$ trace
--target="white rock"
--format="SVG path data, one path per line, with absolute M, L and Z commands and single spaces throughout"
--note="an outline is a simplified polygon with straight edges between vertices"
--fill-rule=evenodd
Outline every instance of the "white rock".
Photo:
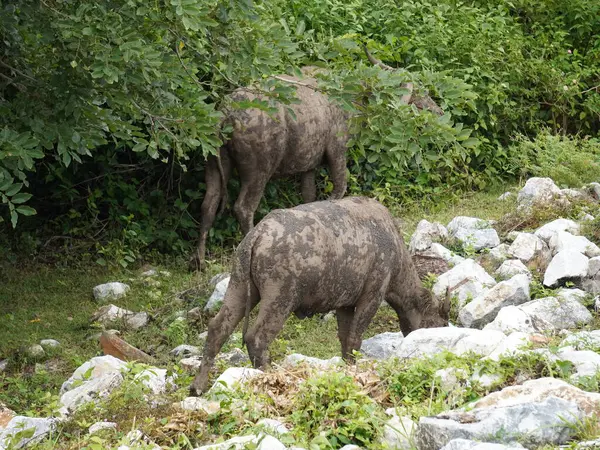
M 548 243 L 552 237 L 559 232 L 568 232 L 573 235 L 580 235 L 580 225 L 574 221 L 569 219 L 560 218 L 553 221 L 542 226 L 536 230 L 534 234 L 542 239 Z
M 512 192 L 508 191 L 502 194 L 498 197 L 498 200 L 503 201 L 507 200 L 513 196 L 514 195 Z
M 153 277 L 158 275 L 158 273 L 156 269 L 149 269 L 149 270 L 142 272 L 141 275 L 143 277 Z
M 244 383 L 252 378 L 264 373 L 261 370 L 248 368 L 230 367 L 223 372 L 217 379 L 208 392 L 210 394 L 215 394 L 224 391 L 228 391 L 233 389 L 240 384 Z
M 587 197 L 584 193 L 579 190 L 568 188 L 564 189 L 561 189 L 560 191 L 562 195 L 568 199 L 581 199 Z
M 263 418 L 256 423 L 257 427 L 262 427 L 270 434 L 280 435 L 284 434 L 289 433 L 289 431 L 285 424 L 277 420 L 267 418 Z
M 519 193 L 517 197 L 518 209 L 528 210 L 537 205 L 547 205 L 553 203 L 558 199 L 562 199 L 563 195 L 560 190 L 550 178 L 543 178 L 535 177 L 529 179 Z
M 61 395 L 59 412 L 63 417 L 71 414 L 84 404 L 96 402 L 100 399 L 107 396 L 122 384 L 123 380 L 123 376 L 117 372 L 111 372 L 101 376 L 92 378 L 73 388 Z
M 591 222 L 595 220 L 595 217 L 592 215 L 588 213 L 585 214 L 579 217 L 579 220 L 583 222 Z
M 565 300 L 570 302 L 575 301 L 581 303 L 583 303 L 587 296 L 586 292 L 580 289 L 572 288 L 560 288 L 556 293 L 556 298 L 560 300 Z
M 469 374 L 463 369 L 452 367 L 441 369 L 437 370 L 434 375 L 439 381 L 439 386 L 442 390 L 446 392 L 450 392 L 456 389 L 461 387 L 461 382 L 463 383 L 469 378 Z
M 166 369 L 153 367 L 149 367 L 135 376 L 134 380 L 140 380 L 149 390 L 153 395 L 160 395 L 175 387 L 173 377 L 168 377 Z
M 179 361 L 179 365 L 180 365 L 182 369 L 192 372 L 195 372 L 200 369 L 202 358 L 201 356 L 191 356 L 193 357 L 184 358 Z
M 463 244 L 472 246 L 475 251 L 479 251 L 485 248 L 493 248 L 500 245 L 500 240 L 496 230 L 490 228 L 479 230 L 465 229 L 461 229 L 454 233 L 453 237 L 463 243 Z
M 45 352 L 42 346 L 38 344 L 33 344 L 26 349 L 26 353 L 28 357 L 35 358 L 41 358 L 45 356 Z
M 49 437 L 56 429 L 58 420 L 51 418 L 36 418 L 21 416 L 14 416 L 3 429 L 0 429 L 0 449 L 19 449 L 38 442 L 43 439 Z M 28 435 L 28 438 L 23 435 Z M 26 433 L 22 432 L 29 431 Z
M 441 258 L 452 266 L 459 264 L 465 260 L 463 257 L 454 253 L 442 245 L 438 243 L 433 243 L 426 251 L 418 253 L 424 256 L 437 257 Z
M 83 382 L 88 381 L 95 378 L 99 378 L 107 374 L 114 373 L 119 373 L 127 367 L 126 362 L 107 354 L 106 356 L 95 357 L 84 363 L 76 369 L 69 379 L 62 384 L 60 391 L 61 395 L 79 385 Z
M 52 339 L 44 339 L 40 341 L 40 345 L 45 349 L 52 349 L 59 348 L 61 345 L 59 341 Z
M 258 444 L 255 450 L 284 450 L 287 448 L 281 442 L 272 436 L 264 434 L 258 436 L 254 435 L 238 436 L 219 444 L 212 444 L 196 448 L 195 450 L 244 450 L 249 443 Z
M 344 364 L 342 358 L 338 356 L 325 360 L 296 353 L 286 356 L 282 362 L 282 366 L 287 367 L 293 367 L 304 363 L 310 366 L 317 368 L 325 369 Z
M 178 357 L 182 356 L 186 357 L 193 356 L 198 356 L 202 354 L 202 350 L 198 347 L 190 345 L 183 344 L 178 346 L 169 352 L 169 354 Z
M 360 351 L 365 357 L 375 359 L 387 359 L 395 354 L 401 343 L 404 338 L 402 332 L 385 332 L 364 340 L 363 340 Z
M 478 297 L 459 310 L 459 320 L 462 325 L 466 327 L 471 327 L 480 328 L 493 320 L 502 307 L 513 305 L 519 305 L 525 303 L 530 300 L 529 285 L 529 279 L 526 275 L 521 274 L 515 276 L 509 280 L 500 282 L 494 286 L 484 294 Z
M 475 409 L 468 412 L 458 411 L 451 411 L 435 417 L 421 417 L 418 427 L 417 436 L 417 445 L 420 450 L 437 450 L 457 438 L 488 441 L 507 442 L 518 440 L 524 441 L 527 446 L 536 447 L 548 444 L 564 444 L 576 433 L 573 429 L 574 425 L 584 417 L 583 413 L 573 402 L 554 397 L 550 397 L 538 402 L 518 403 L 514 405 L 504 407 L 486 408 Z
M 502 381 L 502 377 L 497 374 L 487 374 L 475 373 L 470 378 L 471 382 L 476 384 L 485 389 L 490 389 L 499 385 Z
M 531 343 L 529 334 L 522 332 L 512 332 L 488 355 L 488 358 L 497 361 L 503 357 L 509 357 L 524 352 L 526 348 L 530 346 Z
M 449 271 L 439 276 L 432 290 L 434 294 L 438 299 L 445 298 L 448 286 L 452 290 L 451 295 L 457 297 L 461 305 L 465 303 L 470 297 L 472 299 L 482 294 L 489 288 L 495 285 L 496 281 L 478 264 L 473 259 L 468 259 L 454 267 Z
M 600 183 L 595 182 L 591 182 L 588 186 L 588 191 L 592 196 L 595 200 L 600 200 Z
M 576 300 L 567 296 L 559 300 L 553 297 L 547 297 L 530 301 L 519 306 L 509 306 L 501 309 L 494 321 L 486 325 L 485 329 L 494 329 L 502 331 L 506 334 L 515 331 L 520 331 L 528 333 L 551 331 L 557 331 L 584 325 L 592 321 L 591 313 Z
M 453 351 L 460 340 L 467 337 L 482 332 L 479 330 L 454 327 L 442 327 L 438 328 L 424 328 L 418 329 L 412 332 L 405 337 L 397 351 L 395 356 L 401 358 L 411 358 L 425 356 L 430 356 L 445 350 Z
M 488 256 L 495 267 L 499 266 L 505 261 L 509 258 L 508 253 L 509 245 L 503 243 L 493 248 L 489 251 Z
M 600 349 L 600 330 L 594 330 L 592 331 L 582 331 L 571 334 L 566 337 L 559 345 L 559 347 L 572 347 L 577 350 L 593 350 Z
M 557 356 L 561 360 L 570 362 L 575 366 L 576 372 L 571 378 L 572 380 L 576 380 L 582 377 L 594 377 L 600 370 L 600 355 L 590 350 L 581 350 L 583 351 L 563 349 L 558 352 Z
M 214 290 L 209 299 L 204 309 L 205 312 L 211 313 L 215 313 L 219 310 L 221 306 L 230 281 L 230 276 L 226 276 L 217 283 Z
M 126 284 L 118 282 L 111 282 L 99 285 L 98 285 L 93 288 L 93 295 L 96 301 L 103 302 L 117 299 L 123 297 L 131 288 Z
M 411 418 L 405 416 L 401 417 L 398 416 L 394 408 L 388 408 L 385 413 L 392 417 L 385 423 L 381 440 L 381 442 L 385 448 L 404 450 L 411 450 L 413 447 L 413 436 L 415 425 Z
M 221 410 L 220 402 L 216 401 L 212 401 L 204 398 L 196 397 L 188 397 L 174 406 L 187 411 L 203 411 L 208 415 L 215 414 Z
M 137 313 L 120 308 L 112 304 L 108 304 L 98 309 L 91 318 L 92 322 L 99 322 L 105 325 L 109 325 L 117 321 L 122 321 L 128 327 L 135 330 L 145 326 L 149 320 L 148 314 L 145 312 L 139 312 Z
M 5 360 L 0 360 L 0 373 L 4 372 L 8 368 L 8 364 L 9 360 L 7 359 L 3 359 Z
M 562 250 L 553 257 L 545 272 L 543 284 L 546 286 L 551 287 L 555 286 L 560 282 L 574 279 L 577 280 L 584 278 L 586 276 L 588 269 L 588 258 L 584 255 L 576 251 L 568 250 Z
M 600 248 L 583 236 L 575 236 L 565 231 L 559 231 L 552 236 L 549 241 L 549 247 L 553 255 L 555 255 L 559 252 L 565 250 L 577 251 L 578 252 L 584 254 L 590 258 L 600 256 Z
M 510 257 L 516 258 L 527 264 L 536 260 L 540 262 L 543 265 L 547 264 L 551 257 L 550 251 L 546 243 L 538 237 L 533 234 L 527 233 L 519 233 L 509 248 L 508 253 Z
M 508 260 L 504 261 L 496 271 L 495 274 L 504 280 L 510 279 L 516 275 L 521 274 L 526 275 L 529 280 L 532 281 L 532 275 L 529 269 L 518 259 Z
M 435 242 L 440 242 L 448 238 L 448 232 L 444 226 L 437 222 L 431 223 L 424 219 L 419 222 L 415 231 L 411 238 L 409 246 L 409 251 L 414 254 L 414 253 L 426 250 Z
M 460 356 L 468 353 L 473 353 L 482 356 L 486 356 L 490 354 L 505 341 L 506 337 L 501 331 L 493 330 L 478 330 L 478 332 L 466 336 L 459 340 L 453 348 L 453 352 Z
M 449 234 L 452 235 L 460 229 L 485 229 L 490 227 L 490 222 L 479 218 L 463 216 L 457 216 L 451 220 L 447 227 Z
M 481 442 L 465 439 L 454 439 L 452 440 L 440 450 L 520 450 L 524 448 L 518 443 L 512 443 L 508 445 L 500 444 L 497 443 Z
M 116 430 L 117 428 L 117 424 L 113 422 L 112 422 L 100 421 L 102 422 L 97 422 L 91 425 L 88 429 L 88 434 L 93 434 L 106 430 Z

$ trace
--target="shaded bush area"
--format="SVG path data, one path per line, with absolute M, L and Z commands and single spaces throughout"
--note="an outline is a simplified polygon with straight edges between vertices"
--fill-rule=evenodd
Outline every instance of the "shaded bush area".
M 153 250 L 176 255 L 188 253 L 193 246 L 203 189 L 203 159 L 217 150 L 228 133 L 220 128 L 222 106 L 229 91 L 251 83 L 284 103 L 292 100 L 294 88 L 267 75 L 289 72 L 310 63 L 329 68 L 319 83 L 352 114 L 348 167 L 351 193 L 374 193 L 388 203 L 439 198 L 441 194 L 482 188 L 500 180 L 533 175 L 551 176 L 566 186 L 596 179 L 598 149 L 597 136 L 600 112 L 600 4 L 583 0 L 443 1 L 339 0 L 215 1 L 174 0 L 149 3 L 138 0 L 95 2 L 51 0 L 40 2 L 21 0 L 0 7 L 0 155 L 0 242 L 8 255 L 61 254 L 57 250 L 89 255 L 105 264 L 127 265 Z M 257 218 L 273 208 L 298 204 L 297 184 L 283 181 L 270 184 Z M 442 118 L 400 102 L 402 82 L 413 82 L 418 93 L 429 93 L 446 112 Z M 213 248 L 231 245 L 240 238 L 237 225 L 229 213 L 219 219 L 209 238 Z M 369 65 L 361 47 L 365 43 L 376 57 L 399 70 L 391 72 Z M 322 195 L 332 188 L 324 170 L 319 182 Z M 229 198 L 235 197 L 237 186 L 233 181 Z M 244 105 L 269 109 L 269 104 Z

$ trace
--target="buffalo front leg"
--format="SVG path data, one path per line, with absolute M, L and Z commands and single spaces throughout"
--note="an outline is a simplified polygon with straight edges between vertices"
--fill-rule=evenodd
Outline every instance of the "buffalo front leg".
M 190 388 L 191 395 L 199 395 L 206 391 L 210 371 L 214 363 L 214 359 L 236 327 L 244 317 L 245 313 L 248 291 L 247 287 L 239 283 L 228 287 L 223 303 L 223 305 L 218 313 L 210 322 L 208 328 L 208 332 L 200 368 Z
M 304 203 L 310 203 L 316 201 L 316 193 L 315 170 L 310 170 L 301 174 L 301 192 Z
M 356 305 L 346 339 L 347 355 L 347 360 L 354 360 L 353 352 L 360 350 L 362 342 L 362 336 L 367 329 L 378 309 L 384 294 L 380 284 L 373 281 L 370 287 L 366 286 L 363 290 Z M 374 285 L 379 284 L 379 286 Z
M 215 156 L 210 156 L 207 160 L 205 168 L 205 176 L 206 192 L 201 207 L 201 213 L 199 231 L 199 244 L 195 255 L 193 255 L 190 261 L 190 270 L 200 270 L 204 267 L 206 251 L 206 243 L 209 231 L 213 224 L 221 200 L 225 194 L 227 186 L 223 186 L 223 181 L 227 182 L 231 169 L 228 158 L 221 158 L 221 166 L 224 174 L 222 178 L 219 168 L 219 162 Z
M 346 170 L 347 166 L 345 153 L 346 149 L 345 144 L 336 139 L 328 146 L 327 153 L 327 159 L 330 171 L 331 180 L 334 186 L 329 198 L 332 199 L 341 199 L 345 194 L 347 187 L 347 179 Z
M 338 327 L 338 337 L 340 341 L 342 354 L 342 357 L 345 361 L 348 357 L 348 338 L 354 314 L 354 307 L 348 307 L 346 308 L 341 308 L 336 310 L 336 315 Z

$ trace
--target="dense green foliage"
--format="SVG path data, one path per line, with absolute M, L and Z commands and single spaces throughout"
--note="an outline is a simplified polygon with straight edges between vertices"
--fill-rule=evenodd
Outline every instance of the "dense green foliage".
M 437 196 L 443 192 L 479 188 L 503 178 L 532 174 L 555 175 L 568 185 L 576 181 L 546 168 L 561 160 L 560 151 L 570 140 L 546 135 L 539 144 L 534 138 L 548 126 L 553 134 L 596 136 L 600 124 L 600 3 L 583 0 L 477 0 L 463 1 L 319 0 L 230 1 L 162 0 L 150 3 L 139 0 L 96 2 L 53 0 L 4 2 L 0 9 L 0 216 L 5 221 L 3 234 L 15 249 L 28 253 L 59 246 L 98 254 L 100 262 L 127 265 L 148 248 L 184 254 L 192 243 L 204 188 L 202 175 L 204 158 L 220 146 L 228 131 L 220 129 L 223 101 L 234 88 L 258 82 L 258 88 L 285 102 L 291 101 L 294 88 L 267 76 L 311 64 L 328 68 L 321 85 L 352 113 L 349 167 L 352 193 L 372 192 L 390 202 Z M 418 92 L 429 92 L 446 113 L 442 118 L 401 103 L 404 81 L 413 81 Z M 275 206 L 289 206 L 300 201 L 293 184 L 270 184 L 258 216 Z M 235 221 L 228 214 L 219 219 L 210 237 L 213 245 L 237 236 Z M 400 70 L 389 72 L 369 65 L 361 49 L 365 42 L 377 57 Z M 576 165 L 592 158 L 597 164 L 597 145 L 590 139 Z M 232 106 L 269 108 L 267 103 Z M 557 159 L 538 159 L 539 154 L 555 154 Z M 510 145 L 517 135 L 525 136 L 518 145 Z M 326 178 L 322 188 L 331 189 Z

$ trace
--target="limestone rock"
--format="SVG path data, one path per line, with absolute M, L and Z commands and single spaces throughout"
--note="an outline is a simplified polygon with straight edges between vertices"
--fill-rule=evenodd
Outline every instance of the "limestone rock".
M 527 233 L 519 233 L 509 248 L 508 251 L 509 256 L 520 260 L 525 264 L 537 263 L 538 266 L 545 267 L 550 260 L 551 256 L 550 250 L 545 242 L 533 234 Z
M 553 236 L 559 232 L 568 232 L 573 235 L 579 235 L 580 231 L 580 225 L 574 221 L 569 219 L 559 218 L 542 226 L 536 230 L 534 234 L 542 239 L 548 243 Z
M 0 403 L 0 430 L 1 430 L 15 417 L 15 413 L 5 405 L 1 402 Z
M 451 292 L 451 296 L 456 296 L 462 306 L 469 298 L 474 298 L 482 294 L 488 289 L 497 283 L 481 266 L 471 259 L 467 259 L 454 267 L 449 271 L 439 276 L 433 288 L 433 293 L 438 299 L 442 299 L 446 297 L 447 289 L 450 288 Z
M 486 334 L 481 330 L 465 328 L 451 327 L 443 327 L 439 328 L 424 328 L 415 330 L 406 336 L 396 352 L 395 356 L 401 358 L 409 358 L 425 356 L 430 356 L 445 350 L 454 351 L 458 348 L 461 352 L 474 351 L 490 351 L 487 343 L 480 342 L 481 346 L 473 345 L 478 339 L 484 336 L 488 337 L 492 334 Z M 461 343 L 464 338 L 466 341 Z
M 188 411 L 204 411 L 207 415 L 215 414 L 221 410 L 220 402 L 216 401 L 212 401 L 204 398 L 198 397 L 187 397 L 182 401 L 174 405 L 175 406 L 180 409 Z
M 171 355 L 178 357 L 183 357 L 198 356 L 202 354 L 202 350 L 198 347 L 190 345 L 183 344 L 176 347 L 168 353 Z
M 502 308 L 494 320 L 483 328 L 502 331 L 506 334 L 516 331 L 521 331 L 527 333 L 550 331 L 558 331 L 562 329 L 574 328 L 591 322 L 592 317 L 589 311 L 577 301 L 571 298 L 564 298 L 560 301 L 554 297 L 547 297 L 530 301 L 519 306 L 510 306 Z
M 576 350 L 591 350 L 600 348 L 600 330 L 595 330 L 591 331 L 582 331 L 570 334 L 559 344 L 559 347 L 566 347 L 568 346 L 573 348 Z
M 228 391 L 233 389 L 238 385 L 243 383 L 263 373 L 263 371 L 256 369 L 246 368 L 232 367 L 225 370 L 217 379 L 213 385 L 209 390 L 208 394 L 213 395 L 223 391 Z
M 26 355 L 31 358 L 41 358 L 45 356 L 45 352 L 42 346 L 38 344 L 33 344 L 26 349 Z
M 510 357 L 522 352 L 531 344 L 530 334 L 517 331 L 509 334 L 487 357 L 491 359 L 497 361 L 503 357 Z
M 535 206 L 543 206 L 559 202 L 563 199 L 563 195 L 551 178 L 545 178 L 533 177 L 528 180 L 523 188 L 519 192 L 517 197 L 518 209 L 525 210 L 529 210 Z
M 147 312 L 139 312 L 137 313 L 120 308 L 112 304 L 110 304 L 102 307 L 97 310 L 92 317 L 92 322 L 99 322 L 105 325 L 107 325 L 122 321 L 125 325 L 125 326 L 134 330 L 144 327 L 148 322 L 149 318 Z
M 491 353 L 506 340 L 506 336 L 502 332 L 494 330 L 478 330 L 478 332 L 470 334 L 459 340 L 453 348 L 453 352 L 459 355 L 470 353 L 483 356 L 489 355 Z
M 502 194 L 498 197 L 498 200 L 503 201 L 507 200 L 513 196 L 514 195 L 512 192 L 508 191 Z
M 49 437 L 56 429 L 57 423 L 57 419 L 51 418 L 37 418 L 21 416 L 16 416 L 9 421 L 4 428 L 0 428 L 0 449 L 19 449 L 38 442 L 43 439 Z M 21 433 L 27 431 L 29 433 Z M 25 438 L 24 434 L 28 435 Z
M 508 281 L 504 281 L 497 284 L 484 294 L 476 298 L 461 309 L 459 313 L 459 320 L 462 325 L 466 327 L 471 327 L 480 328 L 493 320 L 502 307 L 513 305 L 519 305 L 525 303 L 530 300 L 529 285 L 529 278 L 525 275 L 516 275 Z
M 130 287 L 126 284 L 118 282 L 112 282 L 98 285 L 93 288 L 93 295 L 96 301 L 101 302 L 106 302 L 111 300 L 115 300 L 125 296 L 130 289 Z
M 102 431 L 107 430 L 116 430 L 117 428 L 117 424 L 113 422 L 96 422 L 90 426 L 88 430 L 88 434 L 95 434 Z
M 198 371 L 201 365 L 202 357 L 200 356 L 191 356 L 193 357 L 184 358 L 179 361 L 179 366 L 180 364 L 181 368 L 190 372 L 194 372 Z
M 284 450 L 287 448 L 279 440 L 272 436 L 264 434 L 260 434 L 259 436 L 255 435 L 238 436 L 221 443 L 208 445 L 196 448 L 195 450 L 243 450 L 248 447 L 245 445 L 252 443 L 257 445 L 256 450 Z
M 530 281 L 532 280 L 532 275 L 529 269 L 518 259 L 513 260 L 508 260 L 504 261 L 496 271 L 495 274 L 504 280 L 507 280 L 519 274 L 525 274 Z
M 557 355 L 560 360 L 571 362 L 575 367 L 575 372 L 571 378 L 572 380 L 576 380 L 582 377 L 594 377 L 600 370 L 600 355 L 590 350 L 580 350 L 582 351 L 575 350 L 563 349 L 559 351 Z
M 257 427 L 262 427 L 267 433 L 271 434 L 280 435 L 284 434 L 289 433 L 289 431 L 285 424 L 275 419 L 263 418 L 256 423 Z
M 338 356 L 325 360 L 313 357 L 306 356 L 301 354 L 294 353 L 289 355 L 285 357 L 282 363 L 283 367 L 293 367 L 300 364 L 306 364 L 313 367 L 317 368 L 326 369 L 343 364 L 342 358 Z
M 546 286 L 551 287 L 555 286 L 561 282 L 571 280 L 582 280 L 587 274 L 589 261 L 586 256 L 576 251 L 570 250 L 562 250 L 553 257 L 545 272 L 543 283 Z
M 208 301 L 204 309 L 205 312 L 212 314 L 216 313 L 220 308 L 221 306 L 230 281 L 230 276 L 226 276 L 216 283 L 215 288 Z
M 449 234 L 452 235 L 461 229 L 485 229 L 490 227 L 490 222 L 479 218 L 463 216 L 457 216 L 450 221 L 447 227 Z
M 409 246 L 409 250 L 412 254 L 426 250 L 435 242 L 440 242 L 448 238 L 448 232 L 442 224 L 435 222 L 434 224 L 423 219 L 419 222 L 415 231 L 411 238 Z
M 230 351 L 226 353 L 219 354 L 216 358 L 217 361 L 224 361 L 227 365 L 232 366 L 238 366 L 250 362 L 248 355 L 242 350 L 238 348 L 235 348 Z
M 566 250 L 576 251 L 585 255 L 590 258 L 600 256 L 600 248 L 583 236 L 576 236 L 565 231 L 558 231 L 549 239 L 549 247 L 553 255 L 555 255 L 561 251 Z
M 503 243 L 491 249 L 488 254 L 488 257 L 492 264 L 495 269 L 505 262 L 509 257 L 508 255 L 509 245 Z
M 60 348 L 61 345 L 59 341 L 52 339 L 44 339 L 40 341 L 40 344 L 44 350 L 55 349 Z
M 475 251 L 479 251 L 486 248 L 493 248 L 500 245 L 500 240 L 496 230 L 492 228 L 482 229 L 471 229 L 461 228 L 455 232 L 452 236 L 464 245 L 472 246 Z
M 154 358 L 144 352 L 129 344 L 115 334 L 106 332 L 103 332 L 100 337 L 100 344 L 105 355 L 110 355 L 124 361 L 136 361 L 148 363 L 154 362 Z
M 452 440 L 440 450 L 521 450 L 524 448 L 518 443 L 512 443 L 508 445 L 500 444 L 497 443 L 481 442 L 465 439 L 454 439 Z
M 434 243 L 425 251 L 417 253 L 423 257 L 440 258 L 447 262 L 450 266 L 454 266 L 461 263 L 466 259 L 454 253 L 445 247 L 441 244 L 437 243 Z
M 415 424 L 409 417 L 398 417 L 394 408 L 388 408 L 385 413 L 391 418 L 384 424 L 383 434 L 381 442 L 385 448 L 404 450 L 411 450 Z
M 393 356 L 398 349 L 401 343 L 404 338 L 402 332 L 385 332 L 364 340 L 362 341 L 361 351 L 365 357 L 379 360 L 383 359 L 387 359 Z

